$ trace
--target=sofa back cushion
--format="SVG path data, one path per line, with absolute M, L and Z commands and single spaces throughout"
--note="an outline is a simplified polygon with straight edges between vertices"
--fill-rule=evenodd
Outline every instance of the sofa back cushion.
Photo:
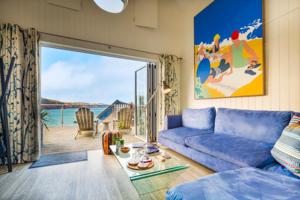
M 217 113 L 216 120 L 215 129 L 215 133 L 226 134 L 234 135 L 268 143 L 274 144 L 281 134 L 283 129 L 287 126 L 291 118 L 291 112 L 271 111 L 258 111 L 246 110 L 230 109 L 220 108 Z
M 214 107 L 210 108 L 200 109 L 184 109 L 182 115 L 182 124 L 183 126 L 188 128 L 203 129 L 208 129 L 213 130 L 215 121 L 216 111 Z

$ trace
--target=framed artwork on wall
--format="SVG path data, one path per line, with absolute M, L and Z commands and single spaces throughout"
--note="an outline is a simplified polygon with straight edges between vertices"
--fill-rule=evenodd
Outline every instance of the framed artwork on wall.
M 262 0 L 240 1 L 242 0 L 216 0 L 194 17 L 194 89 L 195 99 L 205 99 L 229 97 L 254 96 L 264 95 L 264 61 L 263 38 L 263 17 L 262 12 L 263 4 Z

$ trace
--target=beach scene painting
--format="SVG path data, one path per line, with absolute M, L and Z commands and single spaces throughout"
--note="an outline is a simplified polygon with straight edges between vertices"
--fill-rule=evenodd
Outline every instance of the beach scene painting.
M 240 1 L 242 0 L 216 0 L 194 17 L 194 89 L 195 99 L 205 99 L 229 97 L 253 96 L 264 95 L 264 71 L 263 34 L 262 0 Z

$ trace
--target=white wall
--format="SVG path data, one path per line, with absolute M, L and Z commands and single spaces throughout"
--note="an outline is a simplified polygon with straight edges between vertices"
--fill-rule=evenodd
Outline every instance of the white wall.
M 193 74 L 193 18 L 198 12 L 195 1 L 193 1 L 184 9 L 183 30 L 184 32 L 181 40 L 183 49 L 182 55 L 183 59 L 181 82 L 181 102 L 182 108 L 190 107 L 197 108 L 212 106 L 248 109 L 286 110 L 291 110 L 300 111 L 300 0 L 265 0 L 265 47 L 266 77 L 266 95 L 259 97 L 252 97 L 232 98 L 209 100 L 194 100 L 193 85 L 194 85 Z M 209 3 L 210 1 L 204 1 Z
M 134 18 L 135 0 L 130 0 L 128 6 L 125 11 L 119 14 L 113 14 L 105 12 L 96 6 L 92 0 L 82 0 L 82 5 L 80 11 L 58 7 L 47 3 L 47 0 L 0 0 L 0 21 L 5 22 L 16 23 L 24 27 L 34 27 L 39 31 L 61 35 L 98 42 L 101 42 L 126 47 L 160 53 L 180 54 L 179 49 L 178 33 L 180 32 L 180 27 L 174 24 L 174 20 L 172 20 L 177 13 L 178 7 L 175 1 L 171 0 L 160 0 L 158 3 L 158 17 L 159 21 L 157 29 L 144 28 L 136 26 L 134 22 Z

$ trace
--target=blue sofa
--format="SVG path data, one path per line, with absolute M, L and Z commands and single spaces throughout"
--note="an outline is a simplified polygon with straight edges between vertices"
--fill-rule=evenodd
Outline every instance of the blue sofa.
M 206 109 L 185 109 L 181 115 L 175 116 L 167 116 L 165 123 L 165 130 L 161 131 L 158 136 L 158 142 L 163 145 L 196 161 L 215 171 L 222 171 L 236 169 L 243 167 L 252 167 L 261 168 L 274 162 L 270 152 L 274 144 L 290 121 L 292 112 L 266 111 L 255 111 L 231 109 L 219 108 L 217 114 L 215 108 L 208 108 Z
M 223 182 L 241 179 L 244 180 L 243 184 L 251 186 L 252 190 L 257 190 L 258 185 L 255 181 L 259 181 L 265 172 L 277 174 L 282 177 L 283 175 L 294 176 L 286 170 L 277 170 L 281 167 L 276 163 L 270 152 L 277 139 L 279 138 L 283 130 L 288 124 L 293 113 L 292 112 L 272 111 L 257 111 L 219 108 L 217 113 L 214 107 L 205 109 L 185 109 L 181 115 L 173 116 L 166 116 L 165 129 L 158 134 L 158 142 L 163 145 L 211 169 L 220 173 L 211 177 L 203 178 L 198 181 L 174 188 L 167 193 L 167 199 L 191 199 L 189 190 L 195 186 L 198 192 L 205 194 L 209 189 L 206 184 L 215 179 L 221 181 L 220 177 L 227 177 Z M 272 179 L 273 175 L 269 175 L 270 180 L 266 181 L 265 188 L 271 182 L 279 184 L 281 179 L 276 180 Z M 234 198 L 241 190 L 239 188 L 230 192 Z M 254 175 L 246 180 L 245 175 L 250 172 Z M 247 194 L 255 200 L 257 193 Z M 219 185 L 219 189 L 229 190 Z M 197 198 L 200 199 L 215 199 L 213 198 Z M 182 193 L 182 188 L 186 191 L 186 193 Z M 202 196 L 196 192 L 195 195 Z M 215 185 L 212 187 L 218 190 Z M 223 198 L 226 199 L 235 199 L 233 198 Z M 280 190 L 279 186 L 276 190 Z M 196 191 L 194 187 L 192 191 Z M 256 168 L 265 169 L 260 170 Z M 275 187 L 269 189 L 275 189 Z

